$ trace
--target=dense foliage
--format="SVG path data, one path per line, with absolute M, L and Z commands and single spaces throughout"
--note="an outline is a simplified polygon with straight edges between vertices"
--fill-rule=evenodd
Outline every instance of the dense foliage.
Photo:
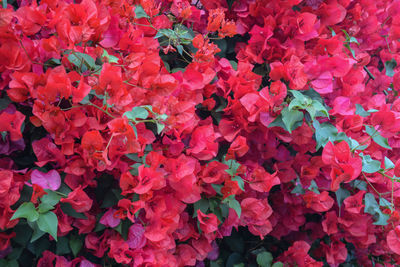
M 233 0 L 24 0 L 2 1 L 0 18 L 0 266 L 199 266 L 400 266 L 400 99 L 399 43 L 400 33 L 400 1 L 382 0 Z

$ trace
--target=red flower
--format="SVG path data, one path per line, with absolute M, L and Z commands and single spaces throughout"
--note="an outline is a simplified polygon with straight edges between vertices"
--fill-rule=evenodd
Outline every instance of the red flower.
M 216 215 L 212 213 L 206 215 L 199 209 L 198 208 L 197 213 L 198 219 L 200 223 L 200 228 L 203 232 L 207 234 L 212 233 L 218 230 L 218 226 L 220 223 L 220 222 Z
M 69 193 L 67 198 L 62 198 L 60 201 L 64 203 L 69 203 L 75 211 L 80 212 L 84 212 L 89 211 L 92 205 L 93 201 L 83 190 L 81 186 L 78 187 L 71 192 Z
M 392 230 L 387 234 L 387 239 L 386 237 L 387 244 L 392 251 L 397 254 L 400 255 L 400 226 L 397 226 L 396 228 Z

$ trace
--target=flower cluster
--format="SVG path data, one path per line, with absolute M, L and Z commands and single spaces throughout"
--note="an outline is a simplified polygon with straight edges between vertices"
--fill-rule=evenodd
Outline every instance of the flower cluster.
M 244 266 L 251 263 L 261 266 L 338 266 L 343 263 L 367 266 L 395 266 L 400 264 L 400 83 L 400 47 L 400 1 L 340 0 L 198 0 L 126 0 L 120 1 L 98 0 L 24 0 L 2 1 L 0 18 L 0 265 L 39 266 Z M 251 247 L 243 244 L 255 241 Z

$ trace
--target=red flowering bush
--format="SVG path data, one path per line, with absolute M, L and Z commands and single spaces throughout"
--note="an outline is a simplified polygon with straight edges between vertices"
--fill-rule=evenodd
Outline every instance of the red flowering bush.
M 400 1 L 340 0 L 193 0 L 130 0 L 124 1 L 82 0 L 10 0 L 2 0 L 0 18 L 0 266 L 199 266 L 400 266 L 400 70 Z

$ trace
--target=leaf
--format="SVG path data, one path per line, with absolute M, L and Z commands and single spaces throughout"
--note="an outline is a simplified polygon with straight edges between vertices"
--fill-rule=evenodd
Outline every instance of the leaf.
M 322 113 L 324 117 L 328 117 L 329 119 L 329 113 L 325 106 L 320 102 L 316 100 L 313 100 L 311 104 L 311 108 L 312 106 L 316 111 Z M 307 109 L 306 109 L 307 111 L 309 110 Z M 314 117 L 312 116 L 311 116 L 312 118 Z M 317 114 L 318 116 L 318 113 Z
M 148 111 L 145 108 L 141 107 L 135 107 L 130 111 L 128 111 L 123 114 L 123 116 L 125 116 L 130 120 L 136 121 L 136 119 L 146 119 L 149 115 Z
M 73 64 L 78 67 L 82 67 L 80 71 L 84 72 L 90 69 L 94 69 L 95 65 L 95 61 L 90 55 L 78 52 L 74 52 L 68 55 L 68 60 Z
M 41 230 L 44 232 L 49 233 L 57 242 L 57 234 L 58 220 L 56 214 L 50 211 L 47 212 L 42 214 L 41 213 L 37 221 L 37 224 L 40 230 Z
M 308 188 L 309 191 L 312 191 L 317 194 L 321 194 L 320 193 L 318 189 L 318 187 L 315 181 L 313 180 L 312 179 L 310 186 Z
M 370 214 L 374 217 L 375 221 L 373 224 L 376 225 L 387 225 L 387 220 L 388 220 L 390 216 L 386 214 L 383 214 L 373 194 L 369 193 L 366 193 L 364 197 L 364 203 L 365 205 L 364 212 Z
M 243 191 L 245 190 L 244 187 L 244 181 L 240 176 L 236 176 L 234 177 L 230 180 L 235 181 L 238 183 L 239 188 Z
M 142 18 L 150 18 L 145 11 L 142 6 L 138 5 L 135 8 L 134 13 L 135 11 L 135 18 L 139 19 Z
M 110 54 L 107 52 L 108 51 L 104 49 L 103 52 L 102 57 L 106 57 L 110 63 L 118 63 L 119 58 L 112 55 L 108 55 Z
M 396 166 L 395 165 L 390 159 L 385 156 L 384 159 L 385 169 L 392 169 Z
M 367 183 L 365 181 L 359 180 L 355 180 L 350 183 L 353 183 L 352 187 L 353 185 L 353 187 L 358 189 L 362 191 L 367 191 Z
M 393 57 L 390 61 L 386 61 L 384 65 L 385 65 L 385 74 L 390 77 L 393 77 L 395 73 L 394 70 L 396 68 L 397 64 L 396 60 Z
M 345 189 L 341 188 L 340 188 L 335 192 L 337 201 L 339 208 L 340 208 L 344 200 L 351 195 L 349 191 Z
M 366 131 L 372 138 L 374 141 L 376 143 L 382 147 L 389 149 L 393 149 L 389 146 L 387 138 L 385 138 L 382 136 L 381 136 L 379 132 L 375 130 L 376 129 L 370 126 L 366 125 L 365 124 Z
M 284 267 L 284 266 L 282 262 L 276 262 L 270 267 Z
M 157 132 L 157 134 L 160 134 L 163 130 L 165 128 L 165 124 L 158 122 L 156 122 Z
M 69 245 L 74 256 L 76 257 L 80 251 L 83 245 L 82 241 L 76 236 L 72 236 L 70 240 L 69 241 Z
M 83 213 L 79 213 L 75 211 L 69 203 L 60 203 L 60 207 L 63 212 L 64 213 L 69 216 L 80 219 L 87 219 L 87 218 Z
M 223 202 L 228 204 L 228 207 L 234 209 L 240 219 L 241 215 L 241 206 L 239 202 L 235 199 L 234 195 L 231 195 L 223 200 Z
M 52 206 L 55 206 L 60 201 L 61 197 L 60 195 L 53 191 L 48 189 L 43 190 L 48 193 L 40 198 L 42 202 Z
M 313 124 L 315 131 L 315 139 L 317 144 L 316 146 L 316 150 L 324 146 L 330 141 L 335 141 L 338 131 L 336 127 L 331 124 L 327 123 L 324 123 L 320 124 L 317 120 L 313 120 Z
M 227 6 L 228 4 L 229 9 L 231 9 L 233 4 L 236 0 L 226 0 Z
M 8 106 L 11 102 L 11 100 L 7 97 L 5 96 L 1 98 L 0 101 L 0 111 L 3 110 L 8 107 Z
M 2 0 L 2 5 L 3 9 L 6 9 L 7 7 L 7 0 Z
M 373 173 L 378 172 L 381 168 L 381 162 L 376 160 L 374 160 L 368 155 L 364 155 L 366 156 L 362 156 L 362 171 L 366 173 Z
M 356 110 L 355 114 L 356 114 L 362 117 L 367 117 L 371 114 L 365 110 L 362 105 L 358 104 L 356 104 Z
M 53 210 L 54 208 L 55 207 L 47 203 L 41 203 L 38 207 L 39 214 L 40 213 L 44 213 L 50 210 Z
M 303 112 L 296 110 L 291 110 L 291 112 L 288 108 L 284 108 L 281 112 L 282 116 L 282 120 L 288 132 L 291 133 L 291 132 L 302 124 L 304 116 Z M 299 122 L 301 122 L 300 124 L 299 126 Z
M 60 237 L 56 244 L 56 254 L 59 255 L 63 255 L 71 253 L 71 251 L 68 243 L 69 239 L 66 237 Z
M 272 263 L 273 259 L 272 254 L 269 252 L 265 251 L 258 254 L 256 259 L 257 263 L 260 267 L 270 267 Z
M 303 188 L 299 178 L 297 178 L 295 187 L 294 188 L 291 192 L 293 194 L 305 194 L 305 192 Z
M 33 203 L 31 202 L 23 202 L 13 215 L 10 220 L 13 220 L 19 218 L 25 218 L 29 221 L 32 222 L 36 221 L 39 217 L 39 213 L 37 212 Z
M 379 200 L 379 206 L 386 208 L 389 208 L 392 212 L 394 209 L 394 208 L 391 202 L 382 197 L 380 197 Z
M 282 119 L 282 115 L 281 114 L 277 116 L 274 121 L 271 122 L 268 126 L 268 128 L 275 127 L 279 127 L 284 129 L 287 130 L 285 124 L 284 124 Z
M 200 200 L 194 203 L 193 205 L 194 209 L 193 218 L 196 218 L 197 216 L 197 210 L 199 210 L 205 214 L 206 214 L 209 208 L 209 201 L 205 199 L 200 199 Z

